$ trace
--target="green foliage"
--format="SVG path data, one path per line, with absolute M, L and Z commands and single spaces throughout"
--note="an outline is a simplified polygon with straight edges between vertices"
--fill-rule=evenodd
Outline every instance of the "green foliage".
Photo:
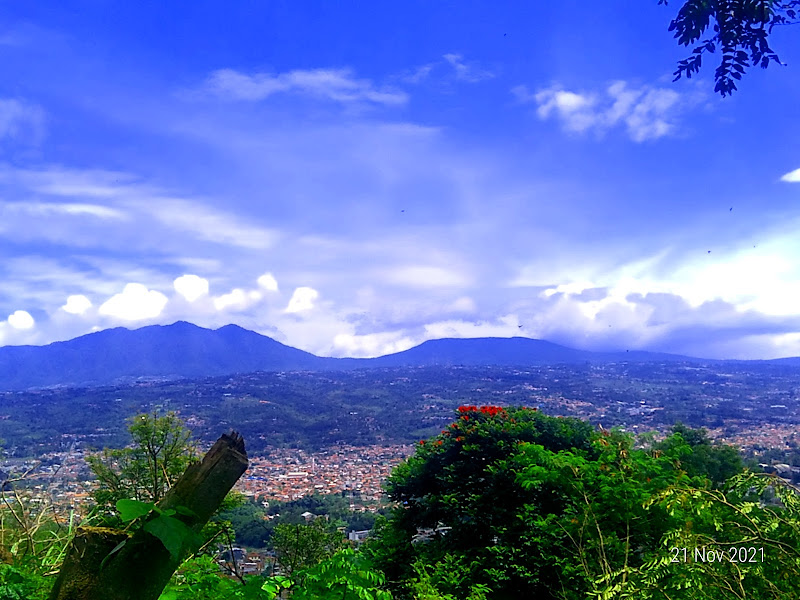
M 44 600 L 48 595 L 50 584 L 43 578 L 39 575 L 21 570 L 10 565 L 0 565 L 0 600 Z
M 271 534 L 281 574 L 271 577 L 225 576 L 211 555 L 195 555 L 183 563 L 160 600 L 247 600 L 349 598 L 367 600 L 465 600 L 669 598 L 675 600 L 730 598 L 797 599 L 800 576 L 800 502 L 797 491 L 781 479 L 742 472 L 740 456 L 731 448 L 713 445 L 705 432 L 678 425 L 659 443 L 616 431 L 597 431 L 584 421 L 546 416 L 533 409 L 467 406 L 459 410 L 457 420 L 439 435 L 419 444 L 414 455 L 393 471 L 386 488 L 398 505 L 388 518 L 378 516 L 372 538 L 357 551 L 346 546 L 339 518 L 349 516 L 348 502 L 340 496 L 312 496 L 288 503 L 271 503 L 269 513 L 282 515 Z M 0 530 L 14 565 L 0 566 L 0 598 L 44 600 L 49 582 L 41 576 L 59 565 L 73 522 L 63 532 L 56 522 L 36 515 L 20 495 L 16 501 L 5 501 Z M 185 509 L 159 509 L 145 487 L 142 497 L 117 499 L 115 506 L 121 520 L 157 536 L 173 555 L 184 556 L 202 541 L 181 521 Z M 232 544 L 228 523 L 265 522 L 265 510 L 232 495 L 224 515 L 210 527 Z M 676 560 L 674 548 L 701 549 L 712 556 L 740 547 L 764 549 L 755 562 Z M 302 512 L 330 515 L 307 523 Z
M 193 512 L 184 507 L 162 510 L 153 503 L 148 503 L 130 499 L 122 499 L 116 502 L 116 507 L 123 522 L 129 522 L 139 519 L 144 519 L 143 529 L 160 540 L 165 547 L 175 559 L 199 547 L 203 543 L 203 538 L 192 530 L 174 515 L 179 514 L 190 516 Z M 111 552 L 117 551 L 126 543 L 124 541 Z
M 381 588 L 384 583 L 384 576 L 375 570 L 365 556 L 351 549 L 342 549 L 319 563 L 298 572 L 292 577 L 276 577 L 269 579 L 262 588 L 270 592 L 270 599 L 279 597 L 280 589 L 291 589 L 291 600 L 322 600 L 330 598 L 357 598 L 363 600 L 392 600 L 392 594 Z
M 681 463 L 682 468 L 691 476 L 700 476 L 707 477 L 715 487 L 721 486 L 729 479 L 742 471 L 744 467 L 741 455 L 735 447 L 719 444 L 713 444 L 705 429 L 691 429 L 678 422 L 672 429 L 673 435 L 654 447 L 662 452 L 672 453 L 679 446 L 685 443 L 691 448 L 691 452 L 683 456 Z
M 273 545 L 278 563 L 285 574 L 291 575 L 298 571 L 312 567 L 334 554 L 344 546 L 344 535 L 337 529 L 336 525 L 329 522 L 324 518 L 318 517 L 308 524 L 280 524 L 275 528 L 273 536 Z
M 316 515 L 326 515 L 329 519 L 345 523 L 346 531 L 359 530 L 369 530 L 375 525 L 377 514 L 369 512 L 356 512 L 351 510 L 347 499 L 340 494 L 314 494 L 286 502 L 278 501 L 270 501 L 268 509 L 252 501 L 246 501 L 236 506 L 220 512 L 218 519 L 229 522 L 235 531 L 236 543 L 253 548 L 269 548 L 272 544 L 272 535 L 275 527 L 281 524 L 293 525 L 306 523 L 303 513 L 310 512 Z
M 653 496 L 677 484 L 704 491 L 713 487 L 707 476 L 741 470 L 739 456 L 711 446 L 704 433 L 681 428 L 666 440 L 647 449 L 635 449 L 633 436 L 616 431 L 596 431 L 583 421 L 545 416 L 537 411 L 517 408 L 461 407 L 458 420 L 437 437 L 420 443 L 414 456 L 394 470 L 387 484 L 390 497 L 401 504 L 390 520 L 380 523 L 366 551 L 386 574 L 391 588 L 401 597 L 430 594 L 463 598 L 488 590 L 491 598 L 518 598 L 522 597 L 583 599 L 597 589 L 597 583 L 618 570 L 637 568 L 662 553 L 661 540 L 666 533 L 683 524 L 680 514 L 671 514 L 658 504 L 647 504 Z
M 529 552 L 538 536 L 531 537 L 528 525 L 520 518 L 525 504 L 537 502 L 542 513 L 558 510 L 561 500 L 555 493 L 538 494 L 518 484 L 516 471 L 504 462 L 519 453 L 523 444 L 536 443 L 552 451 L 574 449 L 588 456 L 595 456 L 598 450 L 592 446 L 593 428 L 580 420 L 548 417 L 534 410 L 509 408 L 501 411 L 464 406 L 457 421 L 438 436 L 419 444 L 415 454 L 395 469 L 387 482 L 387 490 L 391 498 L 401 504 L 390 520 L 379 527 L 376 540 L 367 544 L 376 563 L 386 574 L 392 588 L 398 593 L 407 594 L 403 584 L 419 576 L 412 567 L 418 559 L 433 567 L 432 576 L 442 593 L 465 599 L 475 585 L 484 585 L 494 590 L 498 597 L 515 594 L 519 597 L 533 596 L 543 588 L 540 579 L 550 577 L 553 572 L 541 569 L 543 563 Z
M 98 487 L 94 495 L 97 502 L 102 506 L 113 506 L 119 499 L 133 499 L 146 502 L 158 502 L 170 486 L 183 472 L 196 455 L 190 432 L 175 413 L 171 412 L 160 417 L 157 413 L 137 415 L 130 420 L 128 429 L 133 441 L 132 446 L 121 449 L 105 449 L 100 453 L 87 457 L 87 462 L 98 480 Z
M 162 594 L 158 600 L 267 600 L 275 597 L 262 589 L 264 582 L 263 578 L 245 578 L 244 582 L 221 576 L 219 567 L 210 556 L 199 556 L 185 561 L 173 578 L 172 582 Z
M 597 597 L 612 599 L 633 598 L 652 599 L 665 597 L 698 600 L 760 598 L 783 599 L 787 600 L 800 598 L 797 584 L 800 579 L 800 496 L 797 489 L 777 478 L 748 472 L 736 475 L 720 490 L 699 489 L 683 485 L 672 486 L 651 498 L 647 505 L 661 507 L 675 517 L 676 525 L 663 534 L 660 553 L 638 567 L 629 567 L 617 570 L 598 582 Z M 764 503 L 764 497 L 774 495 L 778 500 L 777 504 Z
M 71 510 L 65 522 L 58 517 L 53 509 L 52 499 L 47 493 L 28 486 L 25 477 L 14 477 L 13 488 L 4 492 L 0 504 L 0 561 L 7 563 L 14 568 L 8 573 L 13 580 L 8 584 L 19 584 L 18 577 L 21 573 L 28 579 L 38 580 L 42 576 L 51 575 L 58 570 L 75 533 L 77 522 L 75 511 Z M 89 526 L 95 524 L 99 521 L 97 509 L 92 509 L 83 517 L 81 524 Z
M 766 69 L 771 62 L 782 64 L 778 56 L 770 47 L 768 37 L 776 25 L 796 24 L 800 0 L 727 0 L 721 1 L 689 0 L 684 3 L 677 16 L 670 24 L 669 31 L 674 31 L 679 44 L 686 46 L 696 44 L 690 57 L 679 62 L 675 75 L 675 82 L 683 76 L 689 78 L 700 70 L 704 53 L 714 53 L 718 47 L 721 54 L 721 61 L 715 72 L 715 91 L 724 97 L 737 89 L 735 80 L 740 80 L 747 67 L 759 65 Z M 715 34 L 698 43 L 710 26 Z M 659 4 L 667 5 L 667 0 L 659 0 Z

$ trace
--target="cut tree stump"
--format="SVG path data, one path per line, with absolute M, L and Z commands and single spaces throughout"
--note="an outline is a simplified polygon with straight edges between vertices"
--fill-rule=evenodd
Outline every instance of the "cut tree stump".
M 186 556 L 173 557 L 159 539 L 140 528 L 133 535 L 115 529 L 86 527 L 79 528 L 71 544 L 50 596 L 50 600 L 157 600 L 172 575 Z M 168 491 L 158 505 L 160 509 L 188 508 L 194 515 L 175 514 L 179 519 L 195 532 L 199 532 L 208 521 L 236 482 L 247 469 L 248 461 L 242 436 L 233 432 L 221 436 L 200 462 L 192 464 Z M 109 557 L 112 550 L 126 538 L 126 545 Z M 107 560 L 101 569 L 101 564 L 107 556 Z

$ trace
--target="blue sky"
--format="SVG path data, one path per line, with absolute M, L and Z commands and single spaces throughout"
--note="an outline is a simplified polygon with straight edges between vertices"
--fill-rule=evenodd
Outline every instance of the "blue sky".
M 713 63 L 697 78 L 671 83 L 675 62 L 687 55 L 666 30 L 680 3 L 563 0 L 549 3 L 413 2 L 365 5 L 298 2 L 93 2 L 6 3 L 0 27 L 0 345 L 49 343 L 113 326 L 136 327 L 185 319 L 210 328 L 233 322 L 322 356 L 372 356 L 403 350 L 430 338 L 522 335 L 589 349 L 648 349 L 719 358 L 768 358 L 800 354 L 800 71 L 800 37 L 791 28 L 774 32 L 772 44 L 789 66 L 752 70 L 729 99 L 713 95 Z

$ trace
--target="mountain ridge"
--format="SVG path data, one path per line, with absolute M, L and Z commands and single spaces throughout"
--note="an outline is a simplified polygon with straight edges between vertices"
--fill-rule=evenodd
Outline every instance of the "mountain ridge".
M 643 351 L 621 352 L 596 352 L 571 348 L 544 340 L 523 337 L 501 338 L 446 338 L 426 341 L 408 350 L 373 358 L 345 358 L 321 357 L 281 343 L 268 336 L 231 324 L 212 330 L 184 321 L 178 321 L 170 325 L 151 325 L 136 329 L 116 327 L 41 346 L 0 346 L 0 389 L 9 391 L 52 386 L 88 386 L 105 385 L 130 378 L 190 378 L 262 371 L 315 371 L 424 366 L 519 366 L 563 363 L 669 361 L 702 362 L 719 362 L 714 360 Z

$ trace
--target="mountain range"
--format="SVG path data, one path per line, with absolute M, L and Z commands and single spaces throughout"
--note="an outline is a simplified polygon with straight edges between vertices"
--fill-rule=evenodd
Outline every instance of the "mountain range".
M 132 330 L 120 327 L 89 334 L 71 340 L 40 346 L 0 346 L 0 390 L 17 390 L 55 386 L 91 386 L 121 383 L 139 378 L 194 378 L 261 371 L 311 371 L 424 366 L 518 366 L 566 363 L 581 363 L 665 361 L 712 362 L 684 356 L 639 351 L 623 352 L 594 352 L 570 348 L 546 341 L 520 337 L 502 338 L 446 339 L 430 340 L 403 352 L 367 359 L 321 357 L 283 344 L 271 338 L 235 325 L 229 325 L 213 330 L 180 321 L 167 326 L 155 325 Z

